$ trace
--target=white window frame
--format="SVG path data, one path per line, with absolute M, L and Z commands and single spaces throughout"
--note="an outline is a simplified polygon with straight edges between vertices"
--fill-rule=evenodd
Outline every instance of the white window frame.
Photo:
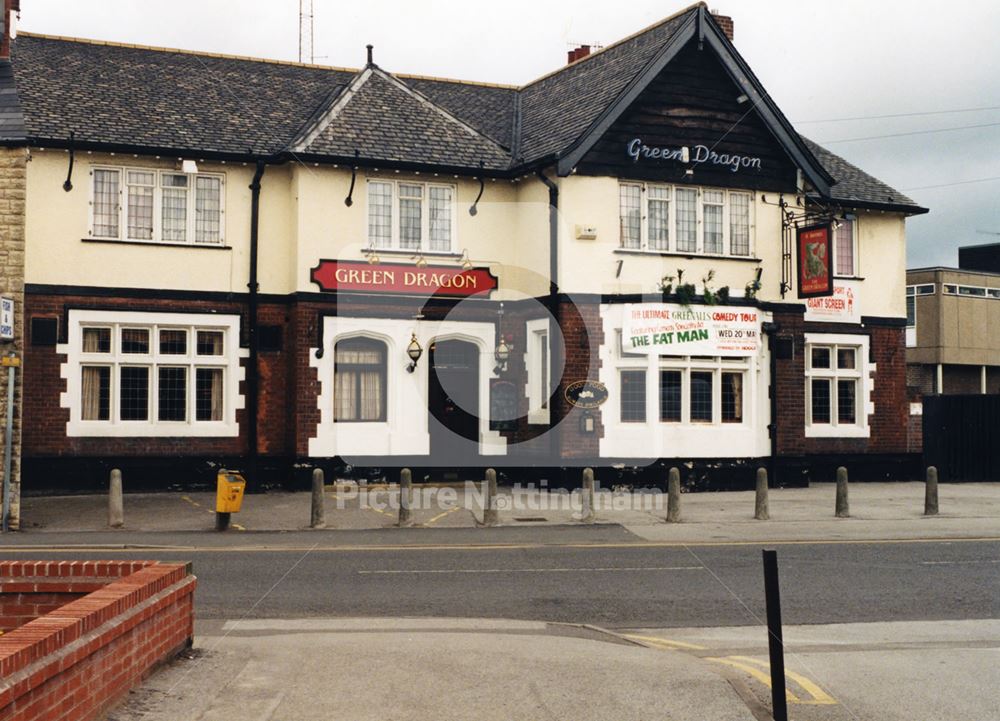
M 755 255 L 755 208 L 753 191 L 712 187 L 682 186 L 632 181 L 620 181 L 619 186 L 618 202 L 619 224 L 619 252 L 626 252 L 696 256 L 715 258 L 753 259 Z M 677 250 L 677 190 L 693 190 L 697 193 L 696 210 L 697 215 L 696 250 Z M 706 191 L 723 194 L 722 232 L 722 253 L 705 253 L 705 232 L 704 211 Z M 640 248 L 630 248 L 625 245 L 622 223 L 622 187 L 640 188 Z M 668 204 L 668 239 L 666 248 L 656 248 L 651 246 L 649 227 L 650 188 L 667 190 L 667 197 L 652 200 L 665 200 Z M 749 246 L 746 254 L 733 254 L 731 245 L 732 207 L 731 197 L 737 194 L 748 197 Z
M 226 233 L 225 213 L 226 205 L 226 185 L 224 173 L 204 173 L 188 174 L 175 170 L 134 166 L 102 165 L 91 165 L 89 175 L 88 236 L 96 240 L 103 240 L 164 245 L 207 247 L 225 246 Z M 129 238 L 128 213 L 127 175 L 128 171 L 154 174 L 153 199 L 153 227 L 152 238 Z M 163 240 L 162 235 L 162 203 L 163 177 L 170 175 L 186 175 L 188 179 L 187 195 L 185 241 Z M 118 172 L 118 234 L 114 236 L 96 234 L 94 219 L 95 186 L 94 177 L 97 170 Z M 197 180 L 201 177 L 217 178 L 220 184 L 219 233 L 218 241 L 195 241 L 196 223 Z
M 646 421 L 620 421 L 620 406 L 617 412 L 617 422 L 629 425 L 655 425 L 663 427 L 704 428 L 726 428 L 739 429 L 747 427 L 751 420 L 752 408 L 750 403 L 756 384 L 755 364 L 752 357 L 728 357 L 666 356 L 627 353 L 623 350 L 621 341 L 622 331 L 617 328 L 616 335 L 614 372 L 620 383 L 621 371 L 646 371 Z M 712 421 L 691 421 L 690 406 L 691 372 L 709 372 L 713 374 L 712 401 Z M 660 404 L 660 370 L 675 370 L 681 372 L 681 421 L 661 421 Z M 723 422 L 722 417 L 722 375 L 725 371 L 743 374 L 743 397 L 742 420 Z
M 526 357 L 527 377 L 526 392 L 528 400 L 528 424 L 550 424 L 550 408 L 545 405 L 550 399 L 552 391 L 552 378 L 548 377 L 548 388 L 542 387 L 546 376 L 551 376 L 551 339 L 549 335 L 549 318 L 543 318 L 526 321 L 527 344 Z M 544 371 L 541 367 L 544 359 L 548 368 Z M 543 342 L 546 346 L 547 354 L 542 353 Z
M 847 274 L 837 272 L 838 252 L 836 236 L 839 229 L 834 231 L 834 248 L 833 269 L 835 278 L 856 278 L 860 275 L 859 237 L 859 218 L 847 218 L 836 221 L 838 223 L 848 223 L 851 229 L 852 262 L 851 272 Z
M 236 412 L 244 407 L 244 398 L 238 387 L 245 374 L 239 360 L 248 356 L 248 351 L 239 347 L 240 317 L 235 315 L 127 312 L 87 310 L 69 310 L 67 343 L 58 345 L 57 352 L 67 357 L 62 366 L 62 377 L 66 379 L 67 389 L 60 397 L 61 407 L 69 409 L 71 418 L 67 424 L 67 437 L 233 437 L 239 434 Z M 188 367 L 186 421 L 158 421 L 158 367 Z M 149 404 L 147 421 L 120 420 L 120 370 L 124 365 L 149 367 Z M 111 366 L 110 420 L 82 420 L 82 368 L 86 366 Z M 196 370 L 200 368 L 219 368 L 223 370 L 223 417 L 221 421 L 196 421 Z M 150 348 L 147 354 L 122 354 L 120 341 L 122 328 L 149 328 Z M 111 348 L 109 353 L 83 353 L 83 329 L 98 327 L 111 329 Z M 159 354 L 159 330 L 187 330 L 187 352 L 183 355 Z M 223 332 L 223 354 L 219 356 L 197 355 L 197 331 Z
M 870 340 L 867 335 L 806 333 L 805 338 L 805 389 L 805 436 L 819 438 L 870 437 L 869 416 L 874 413 L 873 396 L 873 380 L 877 365 L 869 362 Z M 838 419 L 838 401 L 836 383 L 837 379 L 854 379 L 858 383 L 855 399 L 855 424 L 839 424 Z M 812 379 L 831 379 L 830 423 L 812 423 Z M 831 369 L 812 369 L 812 353 L 813 347 L 829 347 L 831 351 Z M 836 353 L 837 347 L 855 348 L 855 369 L 836 369 Z
M 407 253 L 414 255 L 432 256 L 436 255 L 449 256 L 457 254 L 458 244 L 457 238 L 458 224 L 458 186 L 454 184 L 372 177 L 366 179 L 365 212 L 367 247 L 375 248 L 380 251 Z M 420 246 L 416 248 L 401 247 L 399 222 L 401 217 L 399 185 L 421 186 L 422 190 L 421 203 L 421 229 Z M 451 204 L 451 227 L 450 248 L 443 250 L 430 250 L 430 190 L 435 187 L 449 189 L 452 195 Z M 392 201 L 390 205 L 390 245 L 377 245 L 372 237 L 368 204 L 370 196 L 369 189 L 372 183 L 389 184 L 392 189 Z

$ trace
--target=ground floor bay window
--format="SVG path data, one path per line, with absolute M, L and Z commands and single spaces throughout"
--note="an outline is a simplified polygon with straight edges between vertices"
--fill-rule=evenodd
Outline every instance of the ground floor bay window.
M 605 337 L 611 341 L 602 347 L 600 379 L 608 388 L 609 400 L 601 409 L 604 434 L 600 441 L 600 456 L 616 458 L 688 458 L 761 456 L 769 454 L 767 427 L 770 408 L 767 396 L 769 366 L 765 346 L 754 339 L 736 343 L 728 340 L 727 332 L 746 333 L 746 328 L 705 325 L 709 336 L 699 344 L 705 349 L 717 348 L 717 355 L 672 354 L 678 343 L 631 344 L 620 323 L 629 312 L 671 323 L 673 314 L 690 314 L 690 309 L 655 303 L 638 305 L 610 305 L 603 307 Z M 651 331 L 655 340 L 664 340 L 668 332 Z M 642 321 L 629 332 L 641 332 Z
M 237 316 L 71 310 L 65 347 L 67 387 L 62 404 L 71 411 L 67 435 L 88 436 L 232 436 L 238 433 L 235 414 L 244 402 L 238 391 L 242 370 L 239 365 L 239 320 Z

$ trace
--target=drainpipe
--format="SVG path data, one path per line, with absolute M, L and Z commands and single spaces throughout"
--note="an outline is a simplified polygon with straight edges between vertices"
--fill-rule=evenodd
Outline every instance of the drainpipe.
M 550 314 L 549 325 L 550 352 L 549 357 L 550 369 L 549 374 L 550 382 L 556 378 L 554 370 L 564 365 L 564 351 L 563 344 L 550 342 L 557 337 L 556 329 L 561 329 L 561 311 L 558 296 L 558 214 L 559 191 L 558 185 L 545 175 L 543 170 L 539 170 L 536 175 L 548 189 L 549 195 L 549 249 L 550 257 L 549 310 Z M 550 419 L 549 442 L 551 459 L 553 463 L 561 459 L 561 449 L 559 443 L 559 434 L 556 429 L 559 420 L 555 416 L 555 403 L 550 402 Z M 557 390 L 562 386 L 560 374 Z
M 762 326 L 762 331 L 768 339 L 769 359 L 769 386 L 770 414 L 768 428 L 770 443 L 770 453 L 768 472 L 771 484 L 777 483 L 777 460 L 778 448 L 777 427 L 778 397 L 776 380 L 777 358 L 777 333 L 779 329 L 779 324 L 772 322 L 764 322 Z
M 251 191 L 250 262 L 248 287 L 249 293 L 248 333 L 249 357 L 245 382 L 248 441 L 250 454 L 248 474 L 252 485 L 258 484 L 256 476 L 258 455 L 258 400 L 259 372 L 258 365 L 259 347 L 258 324 L 258 297 L 259 289 L 258 278 L 259 212 L 261 181 L 266 166 L 263 160 L 258 160 L 253 178 L 249 187 Z

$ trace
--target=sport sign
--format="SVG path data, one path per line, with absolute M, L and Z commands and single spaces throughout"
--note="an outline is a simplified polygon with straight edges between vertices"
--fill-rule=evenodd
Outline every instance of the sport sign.
M 624 306 L 622 334 L 622 352 L 656 355 L 690 355 L 742 357 L 755 355 L 758 351 L 761 318 L 758 309 L 750 307 L 691 308 L 673 304 L 648 303 L 644 304 L 628 304 Z

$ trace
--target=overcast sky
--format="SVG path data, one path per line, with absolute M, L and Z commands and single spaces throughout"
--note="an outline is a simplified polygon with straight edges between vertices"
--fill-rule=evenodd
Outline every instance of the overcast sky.
M 909 267 L 957 264 L 957 246 L 1000 241 L 1000 52 L 996 44 L 1000 4 L 992 0 L 953 0 L 944 4 L 918 0 L 720 0 L 710 6 L 735 18 L 735 45 L 796 128 L 931 209 L 931 214 L 908 219 Z M 635 0 L 608 2 L 585 0 L 505 0 L 493 3 L 451 0 L 314 0 L 315 54 L 320 64 L 355 67 L 364 63 L 365 43 L 375 44 L 375 61 L 386 70 L 519 85 L 560 66 L 573 43 L 609 44 L 687 6 L 683 0 Z M 142 0 L 22 0 L 20 30 L 290 60 L 297 60 L 299 0 L 175 0 L 158 4 Z M 987 126 L 931 133 L 925 131 L 964 126 Z M 818 123 L 808 121 L 859 117 L 865 119 Z M 856 139 L 902 133 L 920 133 L 890 138 Z M 906 117 L 873 118 L 893 114 L 911 114 Z

